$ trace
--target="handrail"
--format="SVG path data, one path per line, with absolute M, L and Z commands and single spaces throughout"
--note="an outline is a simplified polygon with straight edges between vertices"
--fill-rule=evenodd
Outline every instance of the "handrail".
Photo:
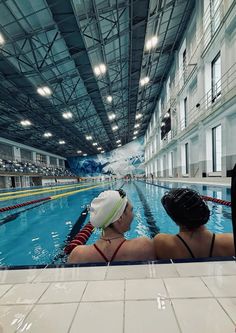
M 179 135 L 186 133 L 189 129 L 196 125 L 199 121 L 205 119 L 216 110 L 223 104 L 228 101 L 234 96 L 234 92 L 236 87 L 236 64 L 233 64 L 229 69 L 216 84 L 216 97 L 213 98 L 212 93 L 212 88 L 198 101 L 198 104 L 189 110 L 188 115 L 187 124 L 185 124 L 185 119 L 183 119 L 177 123 L 177 126 L 170 131 L 164 140 L 162 140 L 162 146 L 166 146 L 171 140 Z M 231 95 L 231 91 L 233 94 Z

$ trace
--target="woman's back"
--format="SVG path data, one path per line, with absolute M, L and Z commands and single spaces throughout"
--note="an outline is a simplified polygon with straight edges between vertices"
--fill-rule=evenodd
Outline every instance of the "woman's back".
M 214 235 L 204 227 L 199 230 L 194 232 L 186 231 L 188 232 L 180 232 L 178 238 L 177 235 L 158 234 L 154 239 L 154 245 L 156 254 L 159 259 L 167 259 L 196 258 L 226 256 L 233 256 L 234 252 L 233 234 L 218 234 L 214 236 Z
M 119 239 L 113 240 L 109 242 L 101 239 L 94 244 L 89 246 L 88 245 L 82 246 L 77 246 L 72 252 L 69 258 L 69 263 L 76 263 L 99 262 L 110 262 L 110 261 L 116 252 L 115 258 L 111 261 L 123 261 L 146 260 L 151 260 L 155 259 L 155 254 L 153 245 L 153 241 L 145 237 L 141 237 L 135 239 L 129 240 Z

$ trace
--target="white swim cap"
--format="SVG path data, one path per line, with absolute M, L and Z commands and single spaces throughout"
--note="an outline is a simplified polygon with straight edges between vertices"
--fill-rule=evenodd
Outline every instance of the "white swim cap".
M 105 228 L 120 218 L 124 211 L 128 200 L 126 196 L 121 196 L 119 191 L 112 190 L 108 190 L 99 194 L 99 196 L 93 199 L 90 206 L 90 220 L 91 224 L 95 227 L 101 228 Z

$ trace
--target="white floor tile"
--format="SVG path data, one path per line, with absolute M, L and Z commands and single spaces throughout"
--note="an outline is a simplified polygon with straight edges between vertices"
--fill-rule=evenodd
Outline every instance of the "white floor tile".
M 124 300 L 124 281 L 90 281 L 92 282 L 88 282 L 88 284 L 82 299 L 82 301 L 107 301 Z
M 218 300 L 222 306 L 234 322 L 236 326 L 236 298 L 218 298 Z
M 23 270 L 0 270 L 0 284 L 3 283 L 28 283 L 32 281 L 34 281 L 32 280 L 44 270 L 42 269 L 27 269 Z
M 96 332 L 101 333 L 123 333 L 123 302 L 117 301 L 115 302 L 96 302 L 80 303 L 79 308 L 77 312 L 70 331 L 68 333 L 76 333 L 81 332 L 92 333 Z
M 62 282 L 52 283 L 40 299 L 38 303 L 58 303 L 75 302 L 79 302 L 82 296 L 84 291 L 87 284 L 87 282 L 83 281 L 77 281 L 75 282 Z
M 157 297 L 167 297 L 167 294 L 166 289 L 162 280 L 160 279 L 144 279 L 142 280 L 126 280 L 125 283 L 126 283 L 125 288 L 125 299 L 128 300 L 149 299 L 157 299 Z
M 220 306 L 215 299 L 179 299 L 172 301 L 176 314 L 178 320 L 181 328 L 182 333 L 223 333 L 230 333 L 235 332 L 235 326 L 228 317 L 224 311 Z
M 67 281 L 91 280 L 104 280 L 107 268 L 108 267 L 79 267 L 77 268 L 49 268 L 44 270 L 34 281 L 35 282 L 46 282 Z
M 203 277 L 202 279 L 206 284 L 209 289 L 210 289 L 214 296 L 219 297 L 236 297 L 236 276 L 218 276 L 214 277 Z
M 13 285 L 7 284 L 3 285 L 0 285 L 0 299 L 1 297 L 1 296 L 5 294 L 12 286 Z M 1 330 L 0 332 L 1 333 Z
M 170 278 L 164 279 L 165 284 L 170 297 L 171 298 L 176 298 L 203 297 L 212 297 L 211 293 L 209 291 L 200 278 L 196 277 L 191 277 L 189 278 Z
M 232 261 L 228 262 L 210 262 L 192 263 L 188 263 L 174 264 L 179 274 L 184 277 L 193 276 L 210 276 L 215 275 L 213 276 L 220 275 L 232 275 L 236 274 L 236 262 Z
M 68 332 L 70 325 L 78 305 L 79 304 L 73 303 L 68 304 L 55 304 L 45 305 L 41 304 L 36 305 L 32 311 L 22 324 L 21 329 L 17 330 L 17 333 L 23 332 L 32 333 L 64 333 Z
M 125 301 L 125 333 L 147 333 L 168 332 L 175 333 L 180 332 L 175 318 L 173 310 L 169 301 L 167 300 L 159 302 L 153 300 L 147 301 Z
M 108 271 L 107 274 L 106 279 L 114 279 L 116 280 L 121 279 L 137 279 L 152 278 L 151 273 L 152 275 L 149 265 L 127 265 L 123 266 L 112 266 L 108 267 Z
M 5 306 L 1 306 L 0 304 L 0 332 L 3 333 L 12 333 L 16 331 L 16 329 L 18 329 L 22 328 L 22 324 L 26 316 L 30 311 L 32 309 L 32 305 L 21 305 Z
M 156 264 L 154 263 L 149 265 L 150 277 L 151 278 L 174 277 L 179 277 L 179 274 L 176 269 L 174 264 Z
M 0 300 L 0 304 L 31 304 L 36 302 L 49 285 L 48 283 L 42 283 L 40 284 L 17 284 L 12 287 Z

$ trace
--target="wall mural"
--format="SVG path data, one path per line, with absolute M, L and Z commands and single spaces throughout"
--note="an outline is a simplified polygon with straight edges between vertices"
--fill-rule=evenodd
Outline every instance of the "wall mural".
M 105 175 L 112 176 L 119 176 L 144 174 L 144 151 L 143 138 L 140 138 L 110 152 L 86 157 L 79 157 L 79 156 L 67 158 L 71 171 L 77 175 L 83 177 L 92 177 Z

